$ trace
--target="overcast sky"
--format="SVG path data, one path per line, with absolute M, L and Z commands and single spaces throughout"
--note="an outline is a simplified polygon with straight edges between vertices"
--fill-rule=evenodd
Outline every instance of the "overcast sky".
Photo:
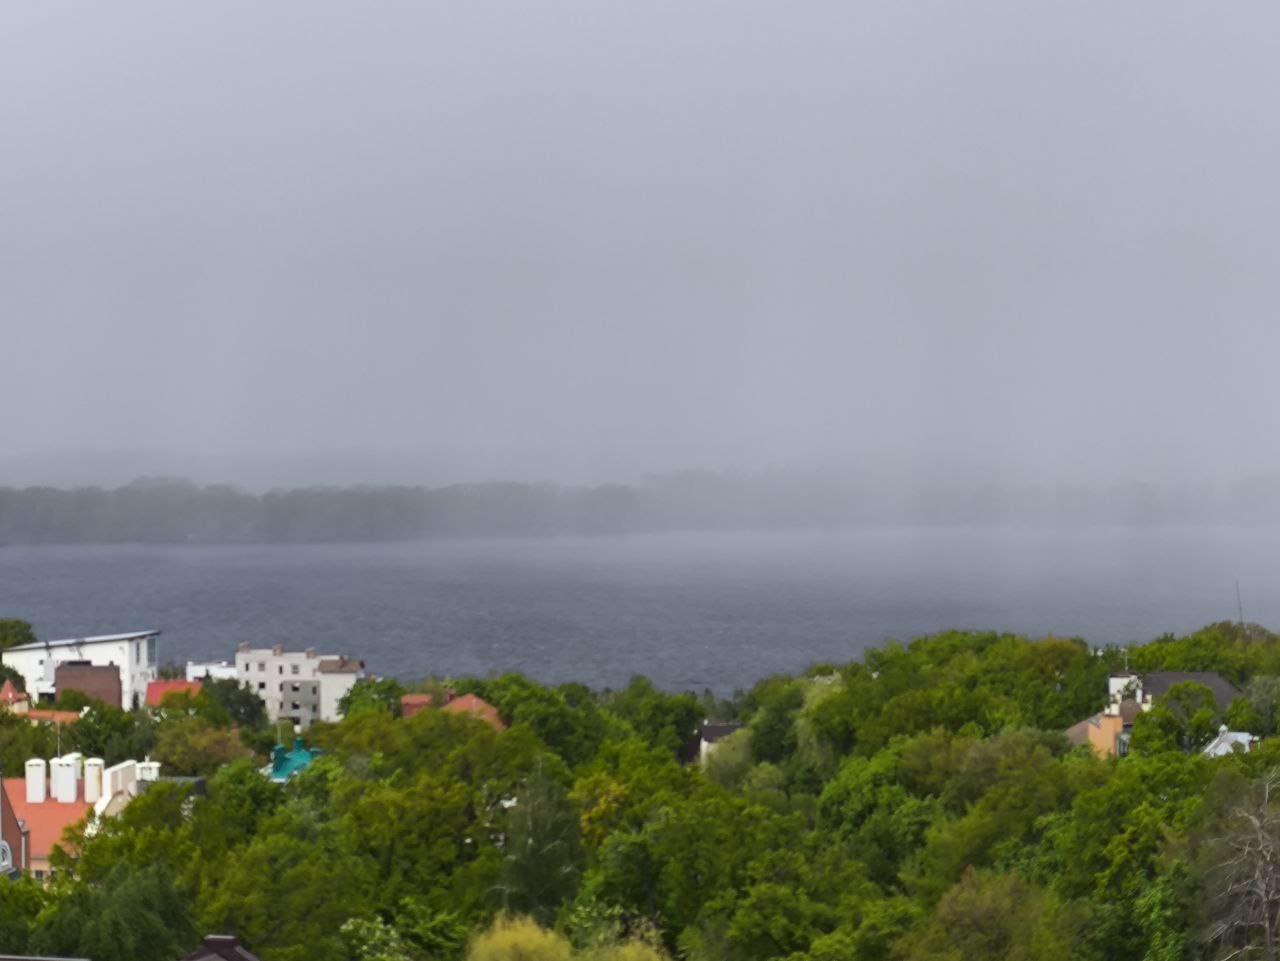
M 1059 479 L 1239 475 L 1280 468 L 1275 372 L 1280 354 L 1280 7 L 1273 3 L 781 2 L 566 2 L 9 2 L 0 18 L 0 483 L 114 481 L 158 470 L 251 484 L 509 478 L 620 480 L 681 468 L 888 464 Z

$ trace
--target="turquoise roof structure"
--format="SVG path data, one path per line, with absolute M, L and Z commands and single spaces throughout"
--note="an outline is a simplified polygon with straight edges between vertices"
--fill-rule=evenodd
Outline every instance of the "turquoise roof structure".
M 304 748 L 301 738 L 295 738 L 292 751 L 287 751 L 283 745 L 276 745 L 272 752 L 272 761 L 269 772 L 272 781 L 282 783 L 304 770 L 321 754 L 321 750 Z

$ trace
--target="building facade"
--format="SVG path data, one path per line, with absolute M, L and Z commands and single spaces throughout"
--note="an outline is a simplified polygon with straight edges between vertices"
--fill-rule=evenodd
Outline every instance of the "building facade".
M 209 678 L 216 680 L 238 679 L 236 663 L 227 661 L 189 661 L 186 666 L 186 681 L 199 681 Z
M 121 671 L 115 665 L 96 665 L 82 661 L 65 661 L 55 666 L 55 694 L 60 699 L 66 692 L 74 690 L 112 707 L 122 708 L 123 698 Z
M 22 674 L 28 695 L 34 700 L 52 701 L 56 695 L 56 672 L 59 664 L 74 661 L 99 666 L 114 666 L 119 669 L 121 686 L 121 706 L 127 709 L 139 706 L 144 698 L 147 684 L 156 677 L 158 630 L 32 643 L 12 647 L 0 654 L 0 661 Z
M 341 717 L 337 702 L 363 675 L 363 663 L 343 655 L 319 655 L 314 647 L 303 651 L 287 651 L 280 645 L 269 648 L 254 648 L 245 642 L 236 652 L 236 675 L 242 685 L 257 694 L 264 702 L 268 716 L 272 721 L 287 720 L 299 729 L 305 729 L 317 720 L 336 721 Z

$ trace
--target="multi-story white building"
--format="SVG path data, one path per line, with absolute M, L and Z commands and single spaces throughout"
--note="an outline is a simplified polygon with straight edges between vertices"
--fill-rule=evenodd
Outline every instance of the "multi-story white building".
M 33 699 L 52 700 L 55 695 L 55 672 L 58 664 L 67 661 L 85 661 L 98 666 L 116 666 L 120 669 L 122 705 L 127 710 L 143 703 L 148 682 L 156 679 L 158 630 L 131 633 L 28 643 L 9 648 L 0 655 L 0 661 L 23 675 L 27 693 Z
M 273 722 L 284 718 L 303 730 L 316 720 L 337 721 L 341 716 L 337 703 L 363 675 L 363 663 L 343 655 L 319 655 L 313 647 L 301 652 L 287 651 L 280 645 L 270 648 L 254 648 L 243 642 L 236 652 L 236 674 L 242 685 L 258 694 L 265 703 L 268 716 Z

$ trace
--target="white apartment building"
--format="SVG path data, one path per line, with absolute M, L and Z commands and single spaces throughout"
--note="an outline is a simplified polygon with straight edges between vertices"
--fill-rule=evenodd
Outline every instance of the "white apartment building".
M 49 641 L 39 641 L 10 648 L 0 655 L 0 661 L 22 674 L 28 694 L 35 700 L 51 700 L 55 695 L 55 672 L 58 664 L 67 661 L 86 661 L 94 665 L 119 667 L 121 678 L 122 705 L 126 710 L 144 703 L 147 683 L 156 679 L 158 630 L 131 633 Z
M 337 703 L 363 675 L 363 663 L 343 655 L 319 655 L 313 647 L 301 652 L 287 651 L 280 645 L 269 648 L 254 648 L 243 642 L 236 652 L 236 674 L 242 685 L 258 694 L 265 704 L 268 716 L 272 721 L 286 719 L 302 730 L 317 720 L 336 721 L 341 718 Z

